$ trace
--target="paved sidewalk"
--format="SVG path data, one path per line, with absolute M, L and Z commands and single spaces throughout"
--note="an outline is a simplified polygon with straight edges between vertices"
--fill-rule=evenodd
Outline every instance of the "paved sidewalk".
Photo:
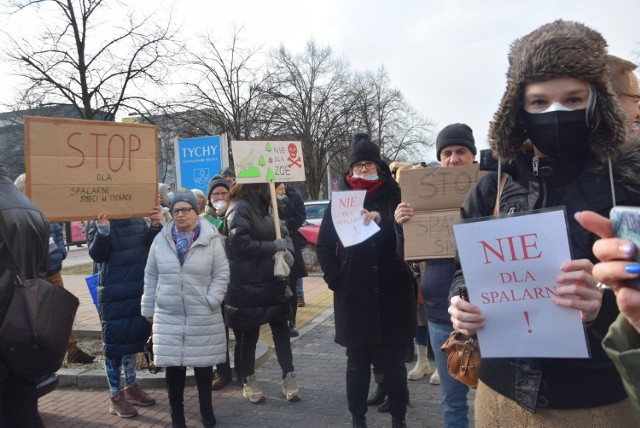
M 280 389 L 280 369 L 272 352 L 267 363 L 257 370 L 257 375 L 268 400 L 262 405 L 253 405 L 243 398 L 239 384 L 233 384 L 222 391 L 213 391 L 215 413 L 219 427 L 329 427 L 350 426 L 350 416 L 347 410 L 345 376 L 346 361 L 345 350 L 333 342 L 334 320 L 329 309 L 328 317 L 303 334 L 292 346 L 295 364 L 303 400 L 297 403 L 290 403 L 283 399 Z M 150 408 L 139 408 L 140 415 L 136 418 L 125 420 L 108 414 L 108 391 L 60 389 L 40 399 L 40 411 L 47 427 L 161 427 L 170 426 L 169 407 L 165 389 L 148 390 L 159 402 Z M 439 402 L 440 398 L 440 387 L 431 385 L 425 380 L 409 382 L 412 407 L 408 410 L 407 421 L 408 427 L 438 427 L 443 425 Z M 199 421 L 197 393 L 195 387 L 187 387 L 185 391 L 185 405 L 188 427 L 196 427 Z M 367 417 L 369 427 L 390 427 L 390 415 L 378 413 L 375 407 L 371 407 Z M 472 407 L 474 394 L 470 393 L 470 403 Z
M 298 326 L 300 337 L 292 339 L 294 362 L 303 399 L 297 403 L 288 403 L 281 394 L 280 371 L 272 346 L 270 331 L 267 325 L 261 331 L 260 339 L 268 345 L 267 361 L 255 371 L 267 398 L 266 404 L 254 405 L 242 397 L 241 387 L 235 383 L 220 391 L 213 391 L 215 413 L 220 427 L 328 427 L 351 426 L 351 419 L 347 407 L 345 376 L 346 362 L 345 349 L 333 342 L 334 328 L 332 294 L 320 276 L 312 276 L 304 279 L 306 307 L 298 309 Z M 170 427 L 169 405 L 164 388 L 147 389 L 158 401 L 156 405 L 148 408 L 139 408 L 139 416 L 131 419 L 121 419 L 109 414 L 109 394 L 107 388 L 80 389 L 74 388 L 60 388 L 39 400 L 39 408 L 46 427 Z M 425 380 L 410 382 L 411 404 L 407 416 L 408 427 L 441 427 L 443 422 L 440 406 L 440 387 L 431 385 Z M 82 301 L 73 328 L 81 335 L 100 335 L 100 323 L 82 275 L 64 275 L 65 286 Z M 193 385 L 185 388 L 185 409 L 189 428 L 199 425 L 197 390 Z M 390 415 L 380 413 L 372 406 L 367 416 L 369 427 L 390 427 Z M 86 249 L 79 248 L 74 253 L 74 265 L 87 263 Z M 473 400 L 475 396 L 473 391 L 469 394 L 470 418 L 473 418 Z M 414 365 L 407 364 L 408 370 Z

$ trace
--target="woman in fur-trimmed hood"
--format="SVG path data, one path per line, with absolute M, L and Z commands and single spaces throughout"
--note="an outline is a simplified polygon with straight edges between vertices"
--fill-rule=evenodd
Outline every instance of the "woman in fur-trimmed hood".
M 567 213 L 572 259 L 563 264 L 557 277 L 555 305 L 580 311 L 591 353 L 590 359 L 552 358 L 500 358 L 482 359 L 479 372 L 480 380 L 476 397 L 475 418 L 477 426 L 580 426 L 597 425 L 606 418 L 608 424 L 631 426 L 638 423 L 615 368 L 604 352 L 600 342 L 618 313 L 613 292 L 600 290 L 591 273 L 595 259 L 591 249 L 597 237 L 581 227 L 574 219 L 575 212 L 591 209 L 607 217 L 613 205 L 640 205 L 638 165 L 624 171 L 613 166 L 638 156 L 638 144 L 626 143 L 626 130 L 622 113 L 608 79 L 606 61 L 606 42 L 598 32 L 580 23 L 559 20 L 542 26 L 511 44 L 507 88 L 490 127 L 489 140 L 499 169 L 481 178 L 461 207 L 461 218 L 491 217 L 496 198 L 500 214 L 525 213 L 541 208 L 564 207 Z M 481 307 L 457 298 L 459 289 L 466 286 L 464 274 L 459 265 L 451 288 L 449 312 L 455 329 L 471 335 L 485 326 Z M 623 150 L 630 150 L 634 156 L 622 155 Z

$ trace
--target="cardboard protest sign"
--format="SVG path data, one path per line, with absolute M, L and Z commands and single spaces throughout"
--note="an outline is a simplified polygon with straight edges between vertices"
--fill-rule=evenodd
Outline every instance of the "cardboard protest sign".
M 373 221 L 366 225 L 363 222 L 363 217 L 360 211 L 363 209 L 366 192 L 365 190 L 358 190 L 354 191 L 335 191 L 332 193 L 331 206 L 331 211 L 333 223 L 337 233 L 342 243 L 345 248 L 363 242 L 380 230 L 379 226 Z
M 402 190 L 402 201 L 410 204 L 414 210 L 414 216 L 403 225 L 405 245 L 404 250 L 406 260 L 417 260 L 437 258 L 450 258 L 455 256 L 455 240 L 451 226 L 453 221 L 459 220 L 459 208 L 469 192 L 475 185 L 479 178 L 485 174 L 476 163 L 472 165 L 447 168 L 429 168 L 407 169 L 402 171 L 400 182 Z
M 483 357 L 512 357 L 589 358 L 589 352 L 579 311 L 558 306 L 553 301 L 556 294 L 556 279 L 560 272 L 561 265 L 571 259 L 565 214 L 563 210 L 553 210 L 533 214 L 454 224 L 453 228 L 470 301 L 480 308 L 485 317 L 485 327 L 477 332 Z
M 242 183 L 276 182 L 305 182 L 305 173 L 301 142 L 297 141 L 231 141 L 237 182 Z
M 25 158 L 27 178 L 27 194 L 36 204 L 50 221 L 64 221 L 94 219 L 99 212 L 107 211 L 112 219 L 147 216 L 156 204 L 158 176 L 157 149 L 158 134 L 156 126 L 146 125 L 58 118 L 25 117 Z

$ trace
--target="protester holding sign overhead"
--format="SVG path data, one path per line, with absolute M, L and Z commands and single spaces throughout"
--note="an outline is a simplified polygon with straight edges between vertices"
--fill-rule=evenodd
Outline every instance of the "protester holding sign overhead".
M 582 229 L 572 216 L 576 212 L 588 209 L 607 215 L 613 203 L 636 206 L 640 200 L 640 183 L 637 164 L 623 167 L 625 143 L 625 122 L 607 76 L 606 43 L 599 33 L 579 23 L 559 20 L 543 26 L 513 43 L 510 52 L 507 88 L 490 128 L 489 141 L 499 164 L 498 173 L 493 172 L 481 178 L 460 209 L 462 219 L 491 216 L 496 198 L 500 214 L 523 213 L 540 208 L 564 206 L 568 214 L 570 243 L 573 259 L 563 264 L 556 278 L 554 304 L 580 311 L 591 351 L 591 359 L 555 358 L 487 358 L 481 360 L 475 407 L 475 423 L 479 426 L 582 426 L 599 424 L 603 421 L 612 426 L 633 426 L 636 421 L 619 376 L 600 343 L 618 313 L 613 292 L 599 290 L 591 273 L 595 259 L 591 249 L 596 237 Z M 449 311 L 454 327 L 466 334 L 473 334 L 484 326 L 484 317 L 478 306 L 457 297 L 460 288 L 466 286 L 463 273 L 459 268 L 454 276 Z
M 291 349 L 288 321 L 289 317 L 288 278 L 274 276 L 274 257 L 278 251 L 284 252 L 284 259 L 289 266 L 293 266 L 293 246 L 286 227 L 281 223 L 282 238 L 278 239 L 273 215 L 270 211 L 270 192 L 268 183 L 237 184 L 231 190 L 229 197 L 230 203 L 225 218 L 225 246 L 230 268 L 230 281 L 224 301 L 225 320 L 228 326 L 233 329 L 236 340 L 236 361 L 240 362 L 235 368 L 243 384 L 243 397 L 256 404 L 266 401 L 255 375 L 255 352 L 261 325 L 268 323 L 271 329 L 277 358 L 282 371 L 282 392 L 288 401 L 299 401 L 300 395 L 293 364 L 293 357 Z
M 355 134 L 349 153 L 350 170 L 344 175 L 341 185 L 342 190 L 366 190 L 363 213 L 364 223 L 375 222 L 381 229 L 364 241 L 352 246 L 345 247 L 336 231 L 330 206 L 325 212 L 318 238 L 317 250 L 325 281 L 334 293 L 336 335 L 334 340 L 347 348 L 347 397 L 354 427 L 366 427 L 367 399 L 372 363 L 382 371 L 382 386 L 388 394 L 390 411 L 394 426 L 400 427 L 405 426 L 405 415 L 408 398 L 407 375 L 404 359 L 406 345 L 416 334 L 416 295 L 412 273 L 396 251 L 396 237 L 393 214 L 400 201 L 400 189 L 392 177 L 388 165 L 381 159 L 378 146 L 371 142 L 368 134 Z
M 143 292 L 144 272 L 150 245 L 162 228 L 160 224 L 161 209 L 158 205 L 150 214 L 150 228 L 144 218 L 135 218 L 110 220 L 107 212 L 99 213 L 96 221 L 91 223 L 88 234 L 89 256 L 98 264 L 99 282 L 99 311 L 104 343 L 105 368 L 110 391 L 110 413 L 125 418 L 137 416 L 137 411 L 132 404 L 147 406 L 155 404 L 155 400 L 147 395 L 136 381 L 136 353 L 141 352 L 151 333 L 151 324 L 142 316 L 140 305 Z M 125 375 L 125 389 L 121 388 L 122 370 Z

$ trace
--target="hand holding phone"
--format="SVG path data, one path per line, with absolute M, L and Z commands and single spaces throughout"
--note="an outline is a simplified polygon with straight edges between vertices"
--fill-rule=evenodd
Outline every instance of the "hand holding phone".
M 634 260 L 640 264 L 640 207 L 617 206 L 613 208 L 610 213 L 610 218 L 612 225 L 614 236 L 630 241 L 636 248 Z M 640 291 L 640 278 L 625 281 L 626 285 Z

